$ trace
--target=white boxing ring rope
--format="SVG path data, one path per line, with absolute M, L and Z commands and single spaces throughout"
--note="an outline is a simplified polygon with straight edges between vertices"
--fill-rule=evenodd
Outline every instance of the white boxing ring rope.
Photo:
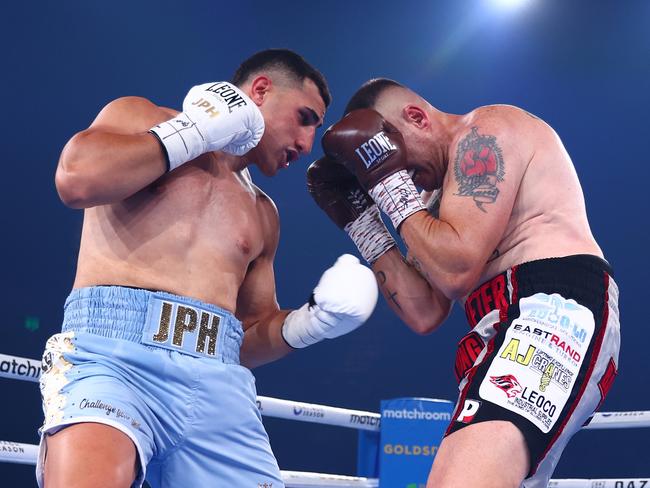
M 316 404 L 298 402 L 262 396 L 257 396 L 257 403 L 262 415 L 271 417 L 350 428 L 359 430 L 380 431 L 380 413 L 347 409 Z M 348 488 L 378 488 L 379 479 L 318 473 L 288 471 L 282 470 L 282 476 L 287 488 L 343 487 Z M 603 412 L 595 413 L 590 423 L 582 429 L 645 428 L 650 427 L 650 411 L 623 411 L 619 412 Z M 650 478 L 618 478 L 614 479 L 558 479 L 550 481 L 548 488 L 650 488 Z M 0 378 L 39 382 L 41 361 L 14 356 L 0 354 Z M 0 462 L 19 464 L 35 465 L 38 452 L 37 445 L 0 440 Z

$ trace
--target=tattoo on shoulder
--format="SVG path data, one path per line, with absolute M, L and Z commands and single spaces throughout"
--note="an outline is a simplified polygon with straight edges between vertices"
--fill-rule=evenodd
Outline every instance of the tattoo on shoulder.
M 473 127 L 470 134 L 459 142 L 454 165 L 454 173 L 456 181 L 459 186 L 457 195 L 471 197 L 479 209 L 487 213 L 483 205 L 494 203 L 498 197 L 499 191 L 496 184 L 504 180 L 505 173 L 504 162 L 501 149 L 498 144 L 495 136 L 479 134 L 477 127 Z

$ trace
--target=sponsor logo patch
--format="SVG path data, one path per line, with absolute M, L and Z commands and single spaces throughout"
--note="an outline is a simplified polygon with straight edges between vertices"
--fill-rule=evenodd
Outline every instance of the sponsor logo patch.
M 508 398 L 512 398 L 516 396 L 523 391 L 521 386 L 514 375 L 508 374 L 507 375 L 497 376 L 490 376 L 490 382 L 494 385 L 505 392 Z
M 594 317 L 590 310 L 572 300 L 568 300 L 557 294 L 548 295 L 540 293 L 523 298 L 519 302 L 520 314 L 509 327 L 502 343 L 491 362 L 484 380 L 479 389 L 479 397 L 523 416 L 545 433 L 552 429 L 569 398 L 595 329 Z M 500 388 L 506 396 L 497 392 Z

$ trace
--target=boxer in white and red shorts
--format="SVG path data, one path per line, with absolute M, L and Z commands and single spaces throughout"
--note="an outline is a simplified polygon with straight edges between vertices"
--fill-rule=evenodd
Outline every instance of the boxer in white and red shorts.
M 618 303 L 618 288 L 611 275 L 610 266 L 603 260 L 593 255 L 576 255 L 567 257 L 537 260 L 516 266 L 482 284 L 466 299 L 465 308 L 468 321 L 474 327 L 459 343 L 455 369 L 460 386 L 460 397 L 447 436 L 469 425 L 490 420 L 504 420 L 512 423 L 523 433 L 530 453 L 530 471 L 524 483 L 526 487 L 545 487 L 569 439 L 581 428 L 605 398 L 616 375 L 620 342 Z
M 454 300 L 464 302 L 473 330 L 461 341 L 456 367 L 461 393 L 455 416 L 437 453 L 426 487 L 545 487 L 565 445 L 603 400 L 617 372 L 619 344 L 618 291 L 601 250 L 590 231 L 581 187 L 571 160 L 556 132 L 543 121 L 519 108 L 504 105 L 481 107 L 461 116 L 441 112 L 417 94 L 393 80 L 377 79 L 365 83 L 353 96 L 345 110 L 347 115 L 324 134 L 322 143 L 325 155 L 308 169 L 308 187 L 317 204 L 353 239 L 363 257 L 371 264 L 385 299 L 394 311 L 414 332 L 430 333 L 446 320 Z M 380 210 L 388 217 L 409 251 L 404 257 L 382 221 Z

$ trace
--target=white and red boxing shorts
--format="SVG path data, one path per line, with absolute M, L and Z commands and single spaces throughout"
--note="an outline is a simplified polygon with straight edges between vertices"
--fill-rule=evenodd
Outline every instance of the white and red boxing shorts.
M 611 270 L 607 262 L 593 255 L 576 255 L 566 257 L 545 259 L 524 263 L 507 270 L 478 287 L 466 300 L 465 312 L 472 329 L 459 343 L 455 366 L 460 395 L 447 436 L 468 425 L 491 420 L 506 420 L 517 426 L 524 435 L 530 453 L 530 472 L 523 486 L 529 488 L 546 486 L 564 448 L 570 439 L 590 418 L 605 398 L 617 373 L 620 336 L 618 301 L 618 288 L 611 276 Z

